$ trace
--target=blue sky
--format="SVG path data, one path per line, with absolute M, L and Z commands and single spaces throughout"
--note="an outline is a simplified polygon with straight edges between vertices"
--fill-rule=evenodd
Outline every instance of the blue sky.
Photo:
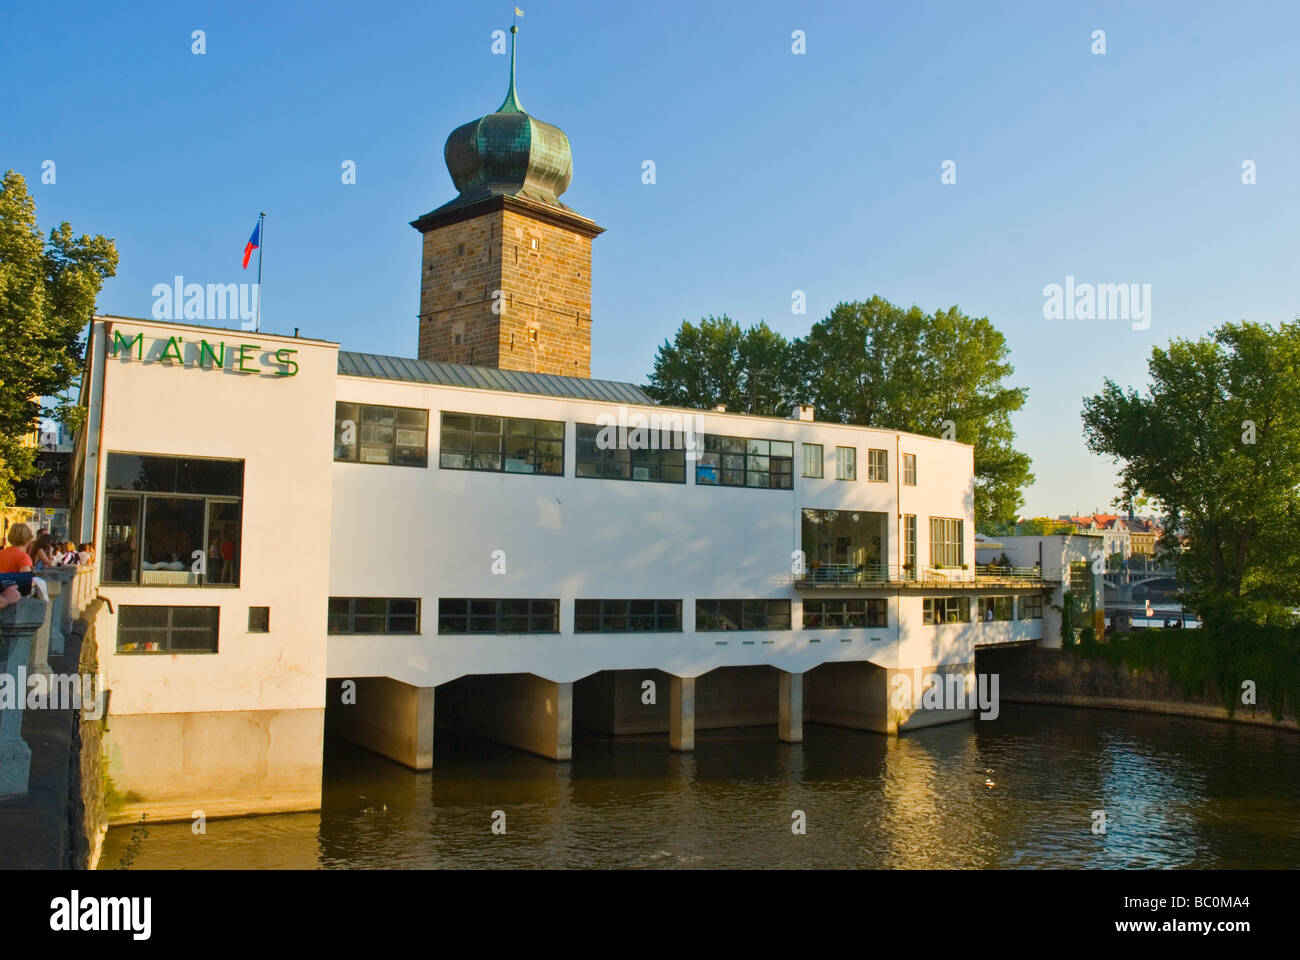
M 839 302 L 878 295 L 929 310 L 954 304 L 1004 331 L 1029 402 L 1014 424 L 1038 474 L 1024 512 L 1050 515 L 1105 506 L 1114 493 L 1112 465 L 1087 453 L 1080 435 L 1080 401 L 1109 378 L 1144 385 L 1150 347 L 1240 318 L 1276 323 L 1300 314 L 1300 276 L 1295 213 L 1300 195 L 1295 38 L 1300 6 L 1290 3 L 700 3 L 622 4 L 525 0 L 520 24 L 519 93 L 525 110 L 567 131 L 576 169 L 564 201 L 608 229 L 593 244 L 593 376 L 643 382 L 657 348 L 684 320 L 725 312 L 745 325 L 761 319 L 795 337 Z M 453 127 L 497 108 L 505 92 L 509 58 L 491 54 L 492 30 L 509 27 L 510 3 L 240 2 L 34 5 L 7 8 L 0 40 L 0 165 L 27 176 L 44 230 L 60 221 L 117 239 L 122 264 L 99 298 L 101 312 L 149 316 L 155 283 L 244 281 L 239 260 L 259 210 L 267 210 L 262 328 L 340 341 L 347 349 L 414 356 L 421 238 L 407 222 L 454 196 L 441 151 Z M 1043 285 L 1077 282 L 1151 284 L 1151 328 L 1139 331 L 1126 320 L 1044 320 Z M 807 315 L 791 314 L 792 291 L 806 291 Z M 357 184 L 341 184 L 342 161 L 356 161 Z M 191 53 L 193 30 L 206 31 L 206 54 Z M 56 161 L 56 183 L 40 183 L 43 161 Z M 806 54 L 792 54 L 792 31 L 806 32 Z M 1092 54 L 1093 30 L 1105 30 L 1106 54 Z M 1257 183 L 1242 184 L 1242 161 L 1255 162 Z M 656 184 L 641 183 L 645 159 L 656 162 Z M 956 163 L 956 184 L 940 183 L 945 160 Z

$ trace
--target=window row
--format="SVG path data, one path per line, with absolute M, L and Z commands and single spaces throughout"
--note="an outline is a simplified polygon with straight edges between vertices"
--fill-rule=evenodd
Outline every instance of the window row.
M 1017 599 L 1010 595 L 975 597 L 974 605 L 976 619 L 986 622 L 1016 620 L 1015 609 L 1019 608 L 1019 620 L 1041 619 L 1043 615 L 1043 597 L 1039 595 L 1022 596 Z M 948 623 L 968 623 L 972 621 L 971 598 L 967 596 L 923 598 L 923 623 L 934 625 Z
M 130 654 L 178 654 L 218 652 L 220 607 L 214 606 L 125 605 L 118 606 L 115 652 Z M 261 634 L 270 632 L 270 608 L 265 606 L 249 606 L 247 633 Z
M 445 469 L 564 475 L 565 422 L 557 421 L 442 412 L 439 466 Z M 685 483 L 687 463 L 684 435 L 667 429 L 618 427 L 575 423 L 577 477 Z M 428 409 L 336 402 L 335 461 L 426 467 L 428 463 Z M 794 442 L 716 435 L 701 436 L 695 471 L 696 484 L 776 489 L 792 489 Z M 822 444 L 803 443 L 802 476 L 820 478 L 824 475 L 824 448 Z M 867 480 L 874 482 L 888 482 L 888 450 L 871 448 L 867 452 Z M 836 478 L 857 480 L 857 447 L 837 446 L 836 450 Z M 903 454 L 903 484 L 916 485 L 916 455 Z

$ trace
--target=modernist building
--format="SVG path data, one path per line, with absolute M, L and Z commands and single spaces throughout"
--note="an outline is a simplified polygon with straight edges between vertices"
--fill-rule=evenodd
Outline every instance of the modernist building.
M 342 352 L 334 342 L 125 318 L 95 318 L 82 390 L 89 417 L 74 454 L 74 517 L 98 549 L 100 663 L 111 694 L 111 773 L 128 802 L 122 818 L 215 815 L 318 807 L 324 736 L 340 735 L 418 770 L 433 766 L 435 726 L 451 725 L 562 761 L 572 756 L 574 733 L 663 733 L 673 749 L 692 750 L 695 729 L 771 723 L 783 740 L 800 741 L 805 720 L 887 732 L 972 716 L 971 709 L 925 709 L 895 700 L 892 680 L 920 668 L 971 683 L 976 644 L 1041 639 L 1047 581 L 1040 570 L 976 573 L 971 446 L 932 437 L 817 421 L 808 407 L 791 419 L 659 408 L 635 385 L 590 378 L 590 241 L 601 229 L 559 202 L 572 168 L 565 135 L 521 110 L 512 65 L 511 89 L 500 111 L 453 131 L 445 151 L 460 196 L 414 222 L 423 240 L 419 359 Z

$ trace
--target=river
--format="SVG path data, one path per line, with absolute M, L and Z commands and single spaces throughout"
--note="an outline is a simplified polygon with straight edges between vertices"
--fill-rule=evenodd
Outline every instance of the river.
M 201 836 L 188 823 L 147 825 L 148 838 L 128 826 L 110 830 L 99 867 L 162 868 L 925 868 L 1300 868 L 1300 737 L 1293 733 L 1152 714 L 1005 704 L 996 721 L 974 720 L 895 737 L 807 724 L 804 744 L 777 742 L 775 728 L 697 732 L 695 753 L 674 754 L 663 735 L 575 742 L 573 762 L 558 764 L 490 743 L 459 743 L 439 732 L 434 772 L 417 773 L 349 745 L 328 742 L 321 812 L 208 821 Z M 795 811 L 803 811 L 807 833 L 794 834 Z M 1105 811 L 1105 833 L 1094 832 L 1094 811 Z M 494 810 L 504 813 L 504 833 L 493 834 Z

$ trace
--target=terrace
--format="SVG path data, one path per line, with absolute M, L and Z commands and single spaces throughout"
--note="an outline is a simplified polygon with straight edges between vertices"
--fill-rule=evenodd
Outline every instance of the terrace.
M 1044 577 L 1039 566 L 1022 567 L 976 564 L 972 573 L 969 565 L 950 567 L 934 566 L 915 568 L 911 565 L 828 563 L 814 561 L 803 574 L 793 576 L 794 585 L 800 589 L 878 588 L 889 589 L 917 589 L 950 588 L 981 589 L 991 587 L 1054 589 L 1061 581 Z

